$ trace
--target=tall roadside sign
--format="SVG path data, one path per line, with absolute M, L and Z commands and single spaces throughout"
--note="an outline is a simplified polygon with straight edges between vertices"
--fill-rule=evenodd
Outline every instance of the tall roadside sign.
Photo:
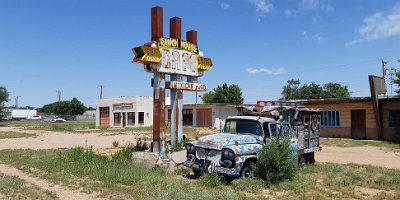
M 143 64 L 145 72 L 153 73 L 153 152 L 159 152 L 161 157 L 166 157 L 165 146 L 165 90 L 170 88 L 171 92 L 171 143 L 182 142 L 183 136 L 183 129 L 182 125 L 183 117 L 183 91 L 207 91 L 207 86 L 198 82 L 198 77 L 203 76 L 205 71 L 211 70 L 213 65 L 211 59 L 203 56 L 203 52 L 199 50 L 197 43 L 197 31 L 193 30 L 186 32 L 186 40 L 182 40 L 181 35 L 181 29 L 182 19 L 178 17 L 170 18 L 170 32 L 168 38 L 163 36 L 163 8 L 154 6 L 151 10 L 151 41 L 141 46 L 132 49 L 135 56 L 133 62 Z M 170 81 L 167 81 L 168 75 Z

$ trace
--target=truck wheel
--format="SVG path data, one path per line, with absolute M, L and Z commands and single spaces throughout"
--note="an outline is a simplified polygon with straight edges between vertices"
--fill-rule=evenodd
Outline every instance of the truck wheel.
M 302 156 L 300 158 L 299 156 L 298 165 L 301 167 L 305 167 L 307 163 L 305 158 Z
M 201 170 L 197 170 L 193 169 L 194 177 L 195 178 L 197 178 L 201 176 L 202 175 L 202 171 Z
M 249 163 L 245 165 L 240 172 L 240 178 L 245 179 L 250 177 L 251 176 L 250 163 Z
M 315 156 L 314 152 L 312 153 L 310 153 L 308 157 L 308 162 L 311 164 L 315 164 Z

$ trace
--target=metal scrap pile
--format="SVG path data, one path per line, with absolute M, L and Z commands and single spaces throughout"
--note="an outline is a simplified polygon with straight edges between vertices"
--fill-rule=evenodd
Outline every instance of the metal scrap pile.
M 265 106 L 261 107 L 255 106 L 237 106 L 238 115 L 243 116 L 253 116 L 268 117 L 276 119 L 279 122 L 285 121 L 290 123 L 293 127 L 294 126 L 302 124 L 306 125 L 311 121 L 314 125 L 320 118 L 320 114 L 319 110 L 310 108 L 306 108 L 303 106 Z

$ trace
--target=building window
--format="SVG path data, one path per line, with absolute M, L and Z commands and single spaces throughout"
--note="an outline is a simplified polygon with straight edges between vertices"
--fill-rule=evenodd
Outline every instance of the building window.
M 101 116 L 105 115 L 109 115 L 109 107 L 100 107 L 100 115 L 103 115 Z
M 144 124 L 144 112 L 139 112 L 138 115 L 139 115 L 138 118 L 138 123 L 142 125 Z
M 118 126 L 121 125 L 121 113 L 117 112 L 115 113 L 114 114 L 114 126 Z
M 389 117 L 388 115 L 389 122 L 388 126 L 391 128 L 400 128 L 400 110 L 389 110 Z
M 193 125 L 193 110 L 191 109 L 183 109 L 183 125 Z
M 340 127 L 340 111 L 336 110 L 329 110 L 327 111 L 321 111 L 321 126 L 324 127 Z
M 129 112 L 127 113 L 128 117 L 128 121 L 127 124 L 130 125 L 135 125 L 135 112 Z

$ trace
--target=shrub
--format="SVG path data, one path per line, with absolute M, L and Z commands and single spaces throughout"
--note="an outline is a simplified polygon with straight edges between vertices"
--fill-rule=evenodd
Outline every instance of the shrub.
M 137 143 L 134 147 L 134 151 L 144 151 L 148 149 L 149 148 L 146 142 L 147 141 L 145 141 L 140 138 L 137 140 Z
M 133 149 L 126 147 L 124 148 L 123 148 L 115 153 L 111 155 L 111 159 L 114 160 L 131 160 Z
M 185 137 L 180 141 L 182 142 L 178 142 L 177 139 L 175 143 L 176 144 L 170 145 L 169 149 L 167 145 L 167 147 L 166 152 L 171 153 L 180 151 L 184 149 L 185 149 L 186 144 L 189 142 L 189 139 Z
M 204 175 L 200 177 L 199 182 L 201 185 L 206 186 L 212 188 L 218 187 L 223 185 L 223 182 L 222 177 L 210 174 L 204 174 Z
M 289 143 L 289 138 L 285 138 L 275 137 L 270 142 L 263 146 L 259 154 L 259 158 L 257 163 L 253 166 L 253 172 L 256 176 L 260 178 L 269 184 L 275 184 L 280 182 L 286 179 L 292 179 L 297 171 L 297 159 L 296 155 L 292 154 Z

